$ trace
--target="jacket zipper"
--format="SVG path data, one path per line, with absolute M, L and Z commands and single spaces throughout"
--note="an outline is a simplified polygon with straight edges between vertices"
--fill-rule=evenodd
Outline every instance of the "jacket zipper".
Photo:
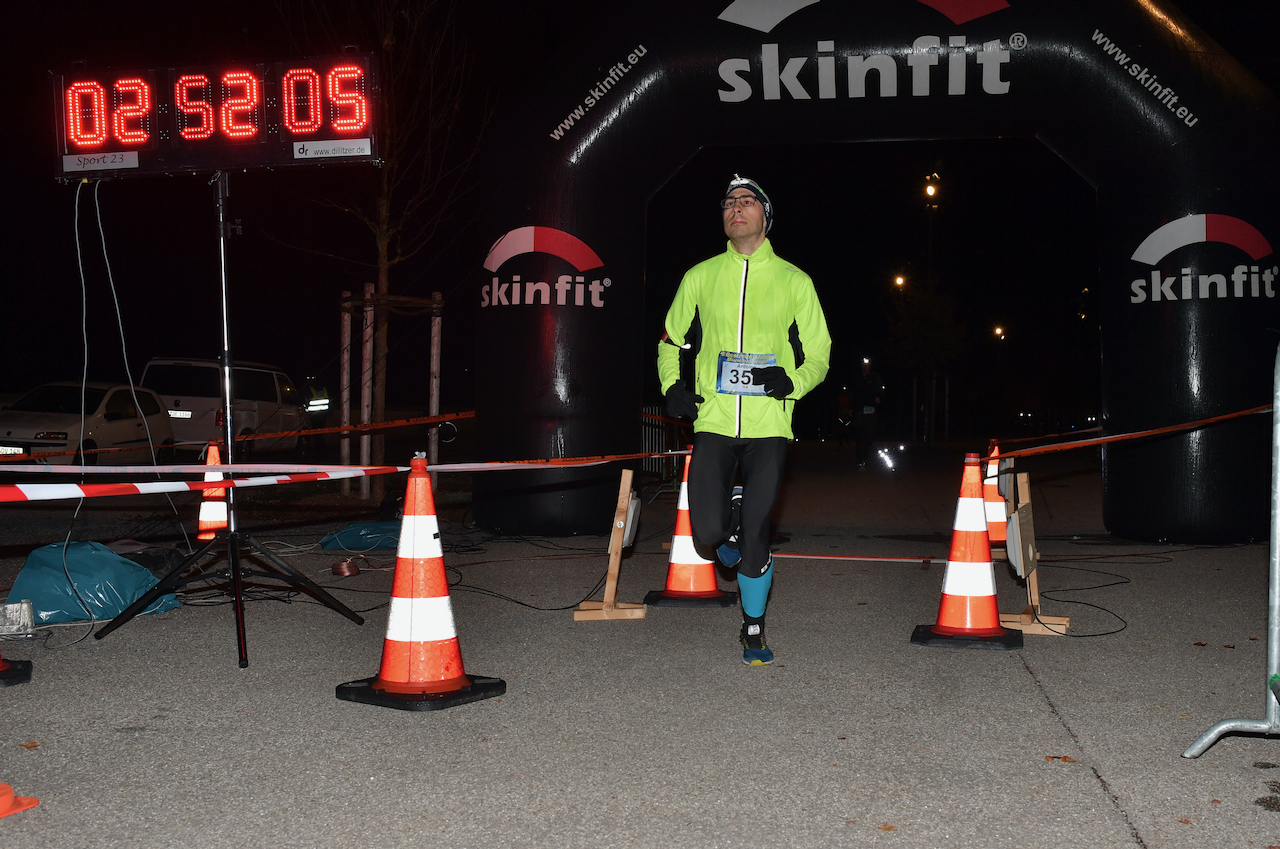
M 744 352 L 745 295 L 747 282 L 749 261 L 744 258 L 740 286 L 738 317 L 737 350 L 740 354 Z M 736 399 L 735 420 L 735 438 L 741 438 L 742 395 L 737 395 Z

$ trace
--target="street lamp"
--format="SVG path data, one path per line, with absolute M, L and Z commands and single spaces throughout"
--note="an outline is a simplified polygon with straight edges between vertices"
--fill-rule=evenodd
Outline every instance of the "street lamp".
M 1002 340 L 1005 338 L 1004 331 L 1002 327 L 997 326 L 994 330 L 994 334 L 998 339 Z
M 925 183 L 924 192 L 926 196 L 926 205 L 931 208 L 936 209 L 938 204 L 940 189 L 940 176 L 935 172 L 925 177 Z
M 896 286 L 900 288 L 904 286 L 905 282 L 905 278 L 903 276 L 899 275 L 895 277 L 894 282 Z

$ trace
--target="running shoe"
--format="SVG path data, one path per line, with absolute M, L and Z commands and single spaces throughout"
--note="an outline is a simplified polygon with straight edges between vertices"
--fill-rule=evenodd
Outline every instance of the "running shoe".
M 740 639 L 744 648 L 743 655 L 743 663 L 752 666 L 760 666 L 773 664 L 775 654 L 767 647 L 762 626 L 758 624 L 743 624 Z

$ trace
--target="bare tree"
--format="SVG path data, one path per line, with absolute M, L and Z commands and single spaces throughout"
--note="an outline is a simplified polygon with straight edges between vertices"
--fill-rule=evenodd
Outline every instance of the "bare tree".
M 307 53 L 335 53 L 350 44 L 377 53 L 381 94 L 380 153 L 384 162 L 371 189 L 344 197 L 325 197 L 317 202 L 356 218 L 372 234 L 374 261 L 358 257 L 342 257 L 376 269 L 376 293 L 383 299 L 375 309 L 373 421 L 385 421 L 389 310 L 385 297 L 391 293 L 392 269 L 415 256 L 430 242 L 464 190 L 464 176 L 476 152 L 486 115 L 463 115 L 471 66 L 464 41 L 458 37 L 453 0 L 349 0 L 327 3 L 322 0 L 277 0 L 296 50 Z M 379 466 L 385 459 L 385 439 L 379 434 L 373 438 L 372 462 Z M 383 496 L 383 478 L 372 480 L 375 497 Z

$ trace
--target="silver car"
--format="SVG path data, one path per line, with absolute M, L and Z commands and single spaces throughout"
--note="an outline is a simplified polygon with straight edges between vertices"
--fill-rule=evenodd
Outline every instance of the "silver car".
M 83 384 L 76 382 L 59 382 L 39 386 L 0 411 L 0 461 L 7 455 L 52 452 L 63 452 L 55 456 L 36 458 L 35 462 L 57 464 L 86 464 L 151 464 L 154 445 L 156 461 L 172 462 L 174 439 L 166 410 L 155 393 L 145 388 L 97 382 Z M 95 449 L 111 449 L 92 454 Z M 82 430 L 82 399 L 84 413 Z

